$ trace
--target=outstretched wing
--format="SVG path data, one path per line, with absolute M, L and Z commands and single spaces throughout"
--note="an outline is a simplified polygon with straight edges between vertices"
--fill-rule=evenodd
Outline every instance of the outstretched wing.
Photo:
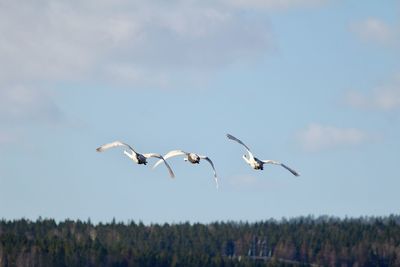
M 172 157 L 181 155 L 185 155 L 190 154 L 186 152 L 181 150 L 174 150 L 167 153 L 167 154 L 162 157 L 165 159 L 165 160 Z M 161 164 L 163 160 L 161 159 L 158 161 L 157 161 L 153 167 L 154 168 L 155 168 L 160 164 Z
M 209 162 L 212 168 L 214 173 L 214 177 L 216 184 L 217 190 L 219 186 L 218 181 L 217 174 L 213 163 L 210 158 L 209 158 L 205 156 L 199 156 L 200 158 L 205 160 Z
M 296 171 L 292 169 L 284 164 L 273 160 L 265 160 L 261 162 L 268 164 L 272 164 L 279 165 L 283 167 L 289 171 L 294 175 L 296 176 L 300 176 L 300 174 Z
M 248 153 L 251 158 L 255 158 L 254 157 L 250 150 L 248 146 L 247 146 L 240 140 L 233 136 L 229 134 L 227 134 L 227 138 L 233 140 L 237 142 L 245 147 Z
M 97 152 L 102 152 L 110 148 L 121 146 L 127 147 L 133 152 L 136 154 L 138 153 L 132 148 L 132 147 L 127 144 L 120 141 L 114 141 L 114 142 L 106 144 L 105 144 L 101 146 L 96 149 Z
M 213 163 L 210 158 L 209 158 L 205 156 L 199 156 L 200 158 L 205 160 L 208 161 L 213 169 L 214 175 L 214 177 L 217 177 L 217 174 Z
M 165 160 L 160 154 L 152 153 L 146 153 L 148 154 L 144 154 L 142 155 L 146 158 L 148 158 L 152 157 L 161 159 L 165 164 L 168 170 L 171 177 L 172 178 L 176 177 L 175 176 L 171 168 L 167 162 Z

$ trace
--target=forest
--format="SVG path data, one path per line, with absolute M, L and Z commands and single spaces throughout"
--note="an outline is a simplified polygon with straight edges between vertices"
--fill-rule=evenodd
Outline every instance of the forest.
M 25 219 L 11 220 L 0 219 L 0 266 L 152 266 L 271 266 L 400 266 L 400 215 L 391 215 L 383 217 L 338 218 L 326 216 L 316 217 L 310 216 L 276 220 L 272 219 L 258 222 L 215 222 L 207 224 L 185 222 L 173 224 L 145 224 L 133 221 L 123 223 L 114 221 L 94 224 L 90 221 L 68 220 L 57 222 L 52 219 L 38 218 L 35 222 Z

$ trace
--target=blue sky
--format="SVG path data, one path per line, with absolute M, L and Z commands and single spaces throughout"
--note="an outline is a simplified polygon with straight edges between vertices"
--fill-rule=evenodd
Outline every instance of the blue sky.
M 400 180 L 398 174 L 400 143 L 400 8 L 399 2 L 311 0 L 270 0 L 164 1 L 48 1 L 35 2 L 23 0 L 0 4 L 0 202 L 0 217 L 8 219 L 48 217 L 62 220 L 66 218 L 108 222 L 114 217 L 120 221 L 166 222 L 232 220 L 256 221 L 262 219 L 326 214 L 336 216 L 386 215 L 400 212 Z M 146 166 L 133 164 L 119 148 L 96 154 L 95 147 L 115 140 L 122 140 L 143 153 L 154 152 L 164 154 L 170 150 L 181 149 L 209 156 L 214 162 L 220 181 L 220 190 L 215 189 L 210 166 L 206 163 L 192 165 L 177 157 L 169 160 L 177 178 L 172 180 L 163 166 L 151 170 L 154 159 Z M 266 166 L 264 171 L 253 171 L 242 159 L 244 148 L 224 137 L 226 133 L 231 133 L 246 143 L 259 158 L 280 160 L 303 174 L 298 178 L 278 166 Z

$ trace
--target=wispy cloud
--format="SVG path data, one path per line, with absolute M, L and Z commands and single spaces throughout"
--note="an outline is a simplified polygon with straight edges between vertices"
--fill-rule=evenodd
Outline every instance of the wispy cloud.
M 390 111 L 400 109 L 400 74 L 399 77 L 396 77 L 382 86 L 373 89 L 369 91 L 353 90 L 349 90 L 346 94 L 344 98 L 345 103 L 354 108 L 362 109 L 366 109 L 386 111 Z
M 22 119 L 37 119 L 51 121 L 61 114 L 51 94 L 56 85 L 66 81 L 70 82 L 101 83 L 110 84 L 123 83 L 140 87 L 144 85 L 166 87 L 179 69 L 189 70 L 193 76 L 213 71 L 236 62 L 255 61 L 273 46 L 273 40 L 268 24 L 255 18 L 243 16 L 236 9 L 228 8 L 218 2 L 214 3 L 199 1 L 165 1 L 111 0 L 55 1 L 45 0 L 37 2 L 26 0 L 4 2 L 0 4 L 0 93 L 0 120 L 4 122 Z
M 371 139 L 371 135 L 364 131 L 354 128 L 341 128 L 333 126 L 322 125 L 318 124 L 310 124 L 307 128 L 303 130 L 298 133 L 298 139 L 303 148 L 310 151 L 317 151 L 327 149 L 357 145 L 361 144 Z
M 360 38 L 365 41 L 372 42 L 380 44 L 390 44 L 394 42 L 396 38 L 396 32 L 393 27 L 389 26 L 388 24 L 381 20 L 377 18 L 370 17 L 362 21 L 357 22 L 350 24 L 350 29 Z
M 328 0 L 255 0 L 181 1 L 175 0 L 166 2 L 159 0 L 146 1 L 132 0 L 111 0 L 55 1 L 45 0 L 37 2 L 26 0 L 2 2 L 0 10 L 0 33 L 2 37 L 0 44 L 0 85 L 17 81 L 21 84 L 33 82 L 72 81 L 97 81 L 98 77 L 103 77 L 102 82 L 113 82 L 115 77 L 134 83 L 153 82 L 155 76 L 163 82 L 171 69 L 194 69 L 193 73 L 212 71 L 233 63 L 256 61 L 272 49 L 275 45 L 268 21 L 257 16 L 246 16 L 242 10 L 249 8 L 287 8 L 315 6 Z
M 108 83 L 127 83 L 131 85 L 166 87 L 175 79 L 177 70 L 185 70 L 189 76 L 203 77 L 231 64 L 257 61 L 274 48 L 275 44 L 269 22 L 260 16 L 245 16 L 243 9 L 260 6 L 264 8 L 308 6 L 324 0 L 245 1 L 168 1 L 110 0 L 56 1 L 46 0 L 35 2 L 28 0 L 2 2 L 0 10 L 0 106 L 0 117 L 1 121 L 28 118 L 52 121 L 60 112 L 50 93 L 56 85 L 63 82 Z
M 236 9 L 226 9 L 220 4 L 208 4 L 198 1 L 172 1 L 167 4 L 162 1 L 131 1 L 123 0 L 115 1 L 105 0 L 95 1 L 87 0 L 75 2 L 67 1 L 40 1 L 39 3 L 26 0 L 21 1 L 3 3 L 0 12 L 0 32 L 2 39 L 0 46 L 0 84 L 16 81 L 49 81 L 94 79 L 99 76 L 106 76 L 121 73 L 121 69 L 134 69 L 143 72 L 149 71 L 161 73 L 172 68 L 182 67 L 206 70 L 245 60 L 255 60 L 271 48 L 273 43 L 267 22 L 241 15 Z
M 345 97 L 345 100 L 347 104 L 355 108 L 383 110 L 387 111 L 396 109 L 400 108 L 400 90 L 397 88 L 380 88 L 370 92 L 366 93 L 362 93 L 359 91 L 353 90 L 349 91 Z
M 319 6 L 328 2 L 328 0 L 222 0 L 225 2 L 237 7 L 246 8 L 254 8 L 277 9 L 284 9 L 302 7 L 310 7 Z
M 5 123 L 18 123 L 25 120 L 37 122 L 37 121 L 58 122 L 62 117 L 62 113 L 52 99 L 51 93 L 47 90 L 27 88 L 23 86 L 15 86 L 8 88 L 3 88 L 0 92 L 0 122 Z

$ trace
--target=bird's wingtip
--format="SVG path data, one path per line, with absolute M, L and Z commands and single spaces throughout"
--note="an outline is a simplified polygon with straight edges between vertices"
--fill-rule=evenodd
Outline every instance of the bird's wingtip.
M 299 174 L 298 172 L 293 170 L 292 173 L 293 175 L 297 177 L 300 176 L 300 172 Z

